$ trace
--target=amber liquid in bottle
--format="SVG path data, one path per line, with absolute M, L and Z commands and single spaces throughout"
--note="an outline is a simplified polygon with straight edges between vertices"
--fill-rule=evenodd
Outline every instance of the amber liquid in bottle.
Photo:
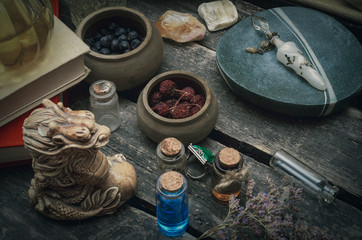
M 236 179 L 228 184 L 223 186 L 221 189 L 218 185 L 221 182 L 224 175 L 227 174 L 227 171 L 239 171 L 243 164 L 243 159 L 239 152 L 232 148 L 225 148 L 219 152 L 215 157 L 213 168 L 213 172 L 211 176 L 211 190 L 213 198 L 218 202 L 222 204 L 228 204 L 230 199 L 233 194 L 236 198 L 240 194 L 241 190 L 241 183 Z

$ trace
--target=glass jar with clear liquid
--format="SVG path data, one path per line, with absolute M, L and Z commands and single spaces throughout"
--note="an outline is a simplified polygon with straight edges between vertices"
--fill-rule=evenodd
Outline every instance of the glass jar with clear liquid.
M 0 0 L 0 66 L 7 71 L 11 71 L 30 64 L 31 63 L 40 56 L 44 54 L 46 50 L 51 37 L 54 26 L 53 8 L 50 0 Z
M 110 130 L 112 132 L 118 129 L 121 123 L 121 117 L 119 105 L 118 98 L 115 85 L 113 82 L 105 80 L 100 80 L 95 82 L 91 85 L 89 90 L 90 94 L 90 108 L 91 112 L 95 115 L 95 121 L 99 124 L 107 126 Z
M 185 232 L 187 227 L 189 218 L 188 215 L 188 199 L 187 184 L 186 179 L 181 173 L 173 171 L 169 171 L 162 174 L 158 179 L 156 185 L 156 205 L 157 221 L 160 231 L 164 234 L 168 236 L 178 236 Z

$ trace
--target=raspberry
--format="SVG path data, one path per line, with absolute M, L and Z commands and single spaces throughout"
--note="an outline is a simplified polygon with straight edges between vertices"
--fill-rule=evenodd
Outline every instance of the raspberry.
M 160 83 L 160 92 L 164 94 L 165 95 L 169 96 L 173 96 L 176 88 L 176 83 L 171 80 L 165 80 Z
M 173 108 L 171 112 L 174 119 L 179 119 L 188 117 L 192 115 L 191 110 L 192 106 L 189 104 L 185 103 L 181 103 Z
M 160 92 L 155 92 L 150 96 L 149 103 L 151 107 L 152 107 L 156 105 L 156 104 L 160 102 L 163 96 L 164 95 Z
M 167 104 L 161 101 L 161 102 L 158 103 L 153 107 L 152 108 L 153 111 L 161 116 L 168 117 L 170 112 L 170 110 Z

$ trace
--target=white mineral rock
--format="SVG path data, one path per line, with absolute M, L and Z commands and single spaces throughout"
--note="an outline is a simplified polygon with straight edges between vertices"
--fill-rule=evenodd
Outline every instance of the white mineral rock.
M 231 1 L 227 0 L 222 0 L 220 1 L 215 1 L 206 3 L 202 3 L 198 8 L 198 13 L 202 19 L 203 18 L 206 23 L 207 27 L 209 31 L 217 31 L 231 26 L 237 22 L 238 18 L 238 13 L 235 6 Z

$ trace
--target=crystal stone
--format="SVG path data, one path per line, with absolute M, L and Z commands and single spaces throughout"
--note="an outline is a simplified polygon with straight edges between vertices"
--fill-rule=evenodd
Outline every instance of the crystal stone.
M 238 13 L 235 6 L 231 1 L 225 0 L 215 1 L 206 3 L 202 3 L 198 8 L 198 13 L 202 19 L 206 22 L 207 27 L 209 31 L 216 31 L 227 28 L 231 26 L 237 22 L 238 18 Z
M 188 42 L 200 40 L 204 38 L 206 30 L 205 26 L 195 17 L 188 13 L 184 13 L 168 10 L 154 23 L 163 38 L 168 38 L 173 40 L 177 42 Z

